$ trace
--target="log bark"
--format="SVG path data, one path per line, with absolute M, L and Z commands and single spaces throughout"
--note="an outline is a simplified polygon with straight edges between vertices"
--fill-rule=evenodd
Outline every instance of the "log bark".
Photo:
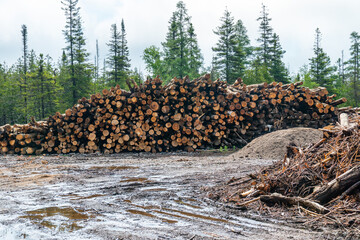
M 333 180 L 329 182 L 329 183 L 321 187 L 310 195 L 309 198 L 320 203 L 320 204 L 324 204 L 330 201 L 334 198 L 340 195 L 353 185 L 360 181 L 360 165 L 359 165 L 352 168 Z
M 321 214 L 324 214 L 330 212 L 328 211 L 330 210 L 323 206 L 318 203 L 311 200 L 299 197 L 290 197 L 284 196 L 278 193 L 272 193 L 274 194 L 260 196 L 260 200 L 268 204 L 272 204 L 277 203 L 289 205 L 291 206 L 295 206 L 299 205 L 303 207 Z

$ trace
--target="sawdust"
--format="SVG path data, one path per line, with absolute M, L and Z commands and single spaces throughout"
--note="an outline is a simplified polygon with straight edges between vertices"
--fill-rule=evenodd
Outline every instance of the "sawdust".
M 259 137 L 250 142 L 246 146 L 230 156 L 230 157 L 235 159 L 240 158 L 261 159 L 276 160 L 283 159 L 286 152 L 286 148 L 291 142 L 297 146 L 302 147 L 307 147 L 309 144 L 317 142 L 321 140 L 323 135 L 321 131 L 316 129 L 308 128 L 301 128 L 294 128 L 276 131 L 267 134 Z

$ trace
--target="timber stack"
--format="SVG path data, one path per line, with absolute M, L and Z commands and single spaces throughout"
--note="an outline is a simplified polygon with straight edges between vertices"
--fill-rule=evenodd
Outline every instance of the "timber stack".
M 101 152 L 106 153 L 116 153 L 124 151 L 135 151 L 158 152 L 183 150 L 191 152 L 197 149 L 242 146 L 254 138 L 270 131 L 280 129 L 300 126 L 318 128 L 328 125 L 334 122 L 336 118 L 336 106 L 346 101 L 346 99 L 335 100 L 334 96 L 329 96 L 325 88 L 310 89 L 301 86 L 302 82 L 286 84 L 279 83 L 248 85 L 243 84 L 241 78 L 231 85 L 219 80 L 213 82 L 208 74 L 192 81 L 186 77 L 182 79 L 174 78 L 165 86 L 159 78 L 149 79 L 138 86 L 134 81 L 128 81 L 129 91 L 124 90 L 117 86 L 93 95 L 88 99 L 84 98 L 80 99 L 77 104 L 63 114 L 57 113 L 41 123 L 33 122 L 23 126 L 13 126 L 7 125 L 0 128 L 0 153 L 21 154 L 60 153 L 64 154 L 72 152 L 87 153 Z

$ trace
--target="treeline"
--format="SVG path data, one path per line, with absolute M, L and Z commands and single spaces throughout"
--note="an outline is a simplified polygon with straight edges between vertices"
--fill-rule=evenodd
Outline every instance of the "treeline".
M 57 112 L 62 112 L 77 103 L 78 99 L 89 96 L 89 94 L 101 91 L 101 90 L 118 84 L 124 88 L 126 79 L 131 78 L 138 82 L 142 80 L 141 73 L 136 69 L 131 69 L 124 21 L 122 20 L 120 26 L 116 24 L 109 26 L 111 38 L 107 44 L 108 48 L 107 56 L 101 64 L 98 43 L 96 41 L 96 55 L 93 63 L 89 58 L 90 54 L 86 48 L 86 40 L 84 36 L 78 0 L 62 0 L 62 9 L 66 17 L 65 27 L 63 31 L 66 46 L 63 50 L 61 59 L 56 62 L 48 55 L 38 54 L 33 50 L 29 50 L 28 41 L 28 30 L 26 25 L 22 25 L 21 29 L 22 45 L 22 55 L 15 64 L 9 67 L 6 63 L 0 64 L 0 125 L 28 122 L 33 116 L 37 120 L 41 120 Z
M 285 52 L 281 46 L 279 35 L 275 33 L 271 25 L 268 9 L 263 4 L 258 18 L 259 26 L 259 34 L 256 45 L 251 44 L 246 28 L 240 19 L 235 19 L 229 11 L 225 10 L 218 26 L 213 30 L 213 34 L 218 40 L 213 49 L 213 58 L 211 66 L 204 67 L 203 58 L 198 43 L 195 29 L 184 3 L 179 1 L 169 21 L 168 30 L 165 41 L 161 43 L 161 47 L 150 46 L 145 49 L 142 56 L 150 77 L 158 76 L 166 83 L 174 77 L 182 78 L 187 75 L 192 79 L 206 73 L 211 73 L 213 80 L 219 78 L 231 84 L 240 76 L 246 84 L 275 81 L 284 83 L 302 81 L 309 87 L 323 86 L 339 97 L 345 97 L 349 100 L 347 104 L 354 106 L 359 106 L 359 74 L 360 70 L 359 57 L 359 43 L 360 37 L 357 32 L 351 33 L 350 37 L 352 44 L 349 50 L 350 59 L 344 59 L 343 54 L 333 65 L 328 56 L 321 46 L 321 33 L 319 29 L 315 30 L 314 54 L 295 76 L 291 76 L 282 59 Z M 120 25 L 114 24 L 109 27 L 112 36 L 107 44 L 107 57 L 101 60 L 97 41 L 95 59 L 90 61 L 90 55 L 86 47 L 86 41 L 83 31 L 82 22 L 78 0 L 62 0 L 63 10 L 66 17 L 66 21 L 63 33 L 66 44 L 61 59 L 55 61 L 48 55 L 38 54 L 33 50 L 29 50 L 28 41 L 28 30 L 26 25 L 21 26 L 22 48 L 22 55 L 14 65 L 8 67 L 6 63 L 0 64 L 0 125 L 7 123 L 21 123 L 28 122 L 33 115 L 38 121 L 57 112 L 62 112 L 76 103 L 79 98 L 87 97 L 91 94 L 116 85 L 126 89 L 126 79 L 134 79 L 138 84 L 143 81 L 142 74 L 135 68 L 131 69 L 124 19 Z

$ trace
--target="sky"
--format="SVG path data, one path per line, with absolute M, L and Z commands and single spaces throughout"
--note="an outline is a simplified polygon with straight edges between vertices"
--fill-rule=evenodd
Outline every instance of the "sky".
M 292 73 L 296 73 L 302 65 L 309 63 L 309 59 L 313 56 L 313 47 L 315 36 L 315 28 L 319 28 L 322 34 L 322 40 L 321 45 L 334 65 L 344 49 L 345 60 L 349 57 L 350 39 L 351 32 L 360 30 L 360 1 L 356 0 L 196 0 L 183 0 L 187 8 L 197 35 L 199 45 L 204 57 L 204 66 L 210 66 L 213 55 L 211 48 L 215 45 L 219 38 L 212 32 L 221 24 L 220 19 L 223 15 L 226 8 L 230 11 L 235 20 L 241 19 L 248 31 L 248 35 L 252 45 L 256 46 L 259 33 L 259 23 L 257 19 L 260 15 L 262 3 L 267 6 L 271 20 L 270 25 L 279 36 L 282 47 L 286 51 L 283 60 Z M 168 22 L 172 14 L 176 9 L 177 0 L 79 0 L 80 11 L 83 21 L 84 34 L 87 41 L 86 47 L 90 53 L 89 60 L 93 62 L 97 39 L 99 43 L 101 62 L 109 51 L 106 45 L 110 38 L 110 26 L 115 23 L 120 26 L 121 20 L 124 19 L 132 68 L 137 68 L 146 73 L 142 57 L 144 49 L 152 44 L 160 48 L 165 39 L 168 28 Z M 29 49 L 34 49 L 37 54 L 48 54 L 57 62 L 65 45 L 64 37 L 62 31 L 65 25 L 65 18 L 60 0 L 0 0 L 0 62 L 5 62 L 9 65 L 13 64 L 21 55 L 22 50 L 21 35 L 21 25 L 25 24 L 28 29 L 28 41 Z

